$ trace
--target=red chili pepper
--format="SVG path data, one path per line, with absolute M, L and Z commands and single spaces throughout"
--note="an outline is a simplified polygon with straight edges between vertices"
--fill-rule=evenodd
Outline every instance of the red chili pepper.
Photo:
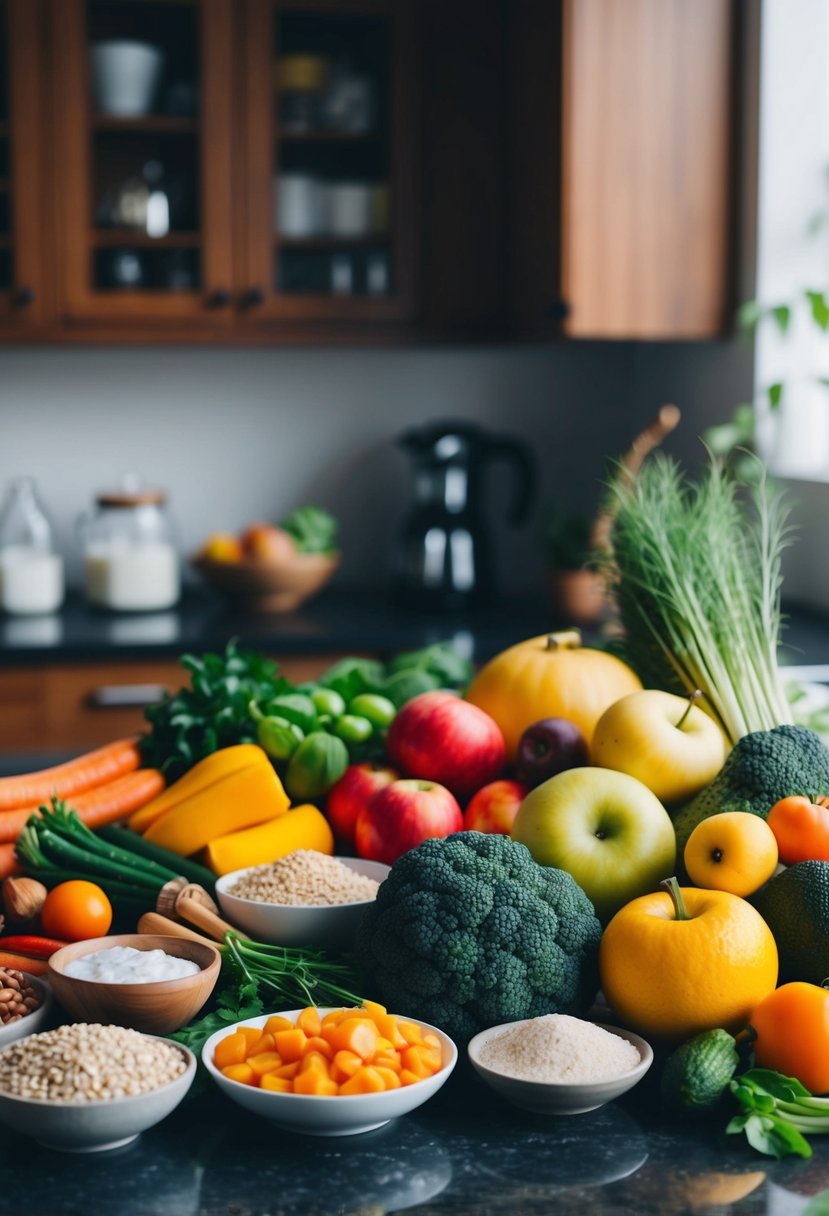
M 34 958 L 47 959 L 54 953 L 67 944 L 66 942 L 46 937 L 31 935 L 10 936 L 0 937 L 0 950 L 5 950 Z

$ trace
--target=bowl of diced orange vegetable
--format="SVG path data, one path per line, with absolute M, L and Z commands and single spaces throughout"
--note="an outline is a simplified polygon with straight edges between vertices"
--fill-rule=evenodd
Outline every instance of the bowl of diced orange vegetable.
M 383 1006 L 367 1000 L 362 1007 L 333 1009 L 311 1007 L 246 1019 L 214 1033 L 203 1046 L 202 1061 L 219 1088 L 238 1105 L 289 1130 L 317 1136 L 343 1136 L 369 1131 L 419 1107 L 440 1089 L 457 1063 L 457 1046 L 444 1032 L 424 1022 L 388 1013 Z

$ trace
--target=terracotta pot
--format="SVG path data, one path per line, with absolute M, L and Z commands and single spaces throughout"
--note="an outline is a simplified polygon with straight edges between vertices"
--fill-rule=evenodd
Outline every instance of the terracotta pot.
M 589 569 L 582 568 L 577 570 L 558 569 L 549 571 L 548 578 L 552 603 L 555 613 L 562 622 L 573 623 L 588 623 L 600 621 L 606 616 L 608 609 L 604 580 L 601 574 Z

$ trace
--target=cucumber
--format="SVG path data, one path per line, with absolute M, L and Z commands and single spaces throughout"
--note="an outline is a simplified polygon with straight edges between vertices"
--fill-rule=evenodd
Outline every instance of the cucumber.
M 661 1097 L 666 1107 L 690 1117 L 704 1116 L 717 1107 L 739 1065 L 739 1057 L 734 1037 L 722 1029 L 712 1029 L 699 1034 L 676 1049 L 666 1060 L 661 1077 Z

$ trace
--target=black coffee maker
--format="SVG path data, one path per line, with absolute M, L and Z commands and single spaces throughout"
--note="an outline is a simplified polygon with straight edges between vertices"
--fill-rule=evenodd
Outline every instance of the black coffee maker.
M 526 520 L 533 498 L 535 469 L 529 447 L 517 439 L 490 433 L 470 422 L 440 420 L 400 434 L 394 442 L 412 458 L 414 478 L 414 503 L 404 522 L 398 541 L 392 568 L 394 598 L 401 606 L 437 610 L 459 607 L 486 607 L 494 598 L 495 582 L 487 509 L 500 507 L 486 486 L 485 472 L 490 464 L 501 460 L 509 465 L 514 483 L 506 517 L 513 526 Z

